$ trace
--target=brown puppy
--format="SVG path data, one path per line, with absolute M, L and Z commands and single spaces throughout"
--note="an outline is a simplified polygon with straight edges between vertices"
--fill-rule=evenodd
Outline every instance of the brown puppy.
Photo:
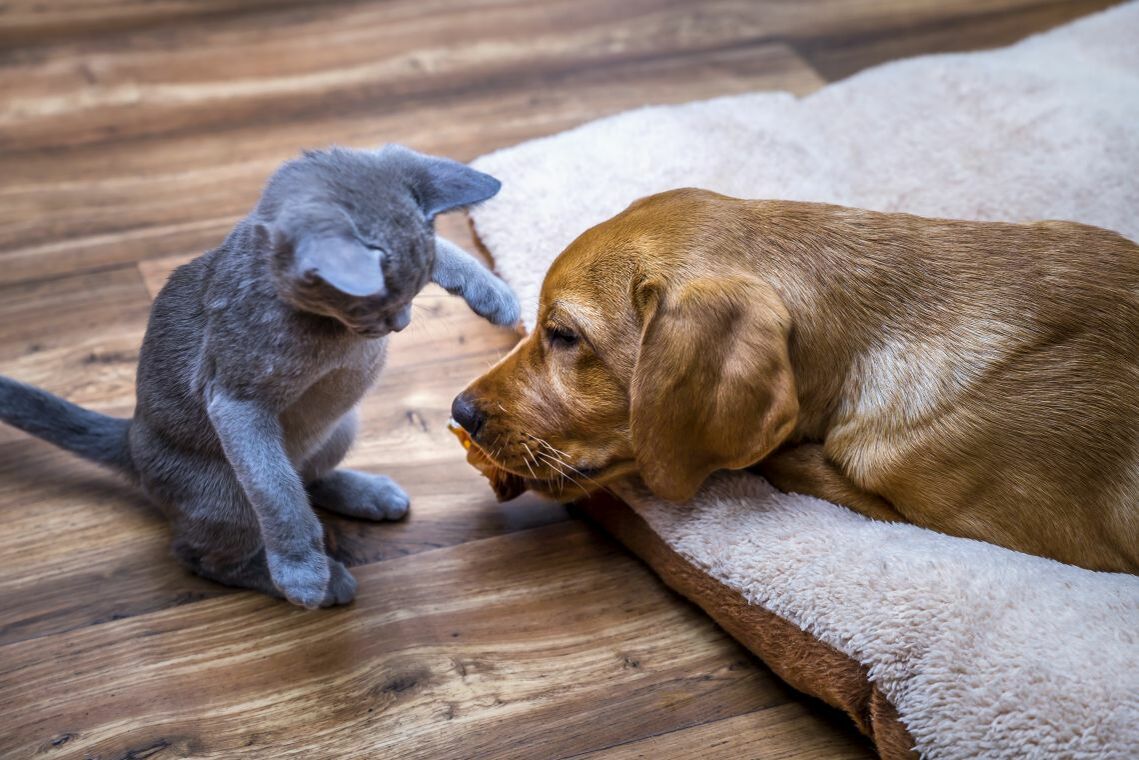
M 1139 572 L 1139 247 L 1113 232 L 1068 222 L 1012 224 L 938 220 L 807 203 L 740 200 L 689 188 L 649 197 L 582 235 L 555 261 L 543 284 L 537 330 L 455 400 L 454 416 L 495 461 L 531 488 L 566 498 L 635 472 L 662 498 L 687 500 L 713 470 L 755 465 L 779 488 L 838 502 L 874 518 L 903 521 L 1095 569 Z

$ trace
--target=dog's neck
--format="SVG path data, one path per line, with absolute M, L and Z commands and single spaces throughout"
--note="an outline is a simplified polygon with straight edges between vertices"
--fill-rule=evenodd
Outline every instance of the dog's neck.
M 858 236 L 863 231 L 828 212 L 809 219 L 800 218 L 817 210 L 795 204 L 784 214 L 784 203 L 761 204 L 756 228 L 746 247 L 752 268 L 775 289 L 791 316 L 790 353 L 800 400 L 800 419 L 793 437 L 798 440 L 823 440 L 834 426 L 843 422 L 866 389 L 862 387 L 868 363 L 883 362 L 898 364 L 909 363 L 920 373 L 923 356 L 915 346 L 932 335 L 948 333 L 959 312 L 960 294 L 942 284 L 953 279 L 944 270 L 948 263 L 923 259 L 917 253 L 923 246 L 908 244 L 909 228 L 893 231 L 894 237 L 873 245 Z

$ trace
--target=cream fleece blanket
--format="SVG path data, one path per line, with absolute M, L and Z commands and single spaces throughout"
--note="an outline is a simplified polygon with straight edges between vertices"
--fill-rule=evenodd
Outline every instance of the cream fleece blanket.
M 1129 3 L 999 51 L 918 58 L 879 66 L 802 99 L 777 91 L 633 111 L 483 157 L 474 164 L 505 181 L 501 194 L 472 212 L 475 228 L 504 278 L 518 290 L 531 328 L 541 278 L 555 255 L 584 229 L 616 213 L 637 197 L 678 186 L 700 186 L 739 197 L 803 199 L 934 216 L 1000 220 L 1071 219 L 1106 227 L 1139 241 L 1139 3 Z M 717 579 L 869 667 L 870 677 L 891 701 L 923 755 L 946 758 L 1047 756 L 1139 758 L 1139 578 L 1088 571 L 911 526 L 879 524 L 821 500 L 778 493 L 760 479 L 741 473 L 718 474 L 688 505 L 670 505 L 633 486 L 623 495 L 674 549 Z

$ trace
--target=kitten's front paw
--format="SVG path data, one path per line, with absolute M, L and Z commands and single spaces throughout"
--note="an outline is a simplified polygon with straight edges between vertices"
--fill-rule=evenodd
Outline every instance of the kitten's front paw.
M 343 564 L 336 560 L 330 560 L 331 576 L 328 587 L 322 606 L 331 606 L 348 604 L 354 600 L 357 588 L 357 581 Z
M 271 577 L 275 585 L 291 603 L 310 609 L 315 609 L 323 604 L 332 574 L 329 558 L 321 552 L 315 550 L 302 558 L 290 557 L 282 554 L 268 553 L 267 557 Z
M 310 486 L 310 496 L 315 505 L 343 515 L 377 521 L 399 520 L 407 514 L 410 504 L 409 496 L 390 477 L 344 469 L 336 470 Z
M 515 295 L 508 285 L 500 279 L 488 275 L 482 286 L 469 293 L 466 300 L 471 308 L 479 315 L 495 324 L 503 326 L 513 326 L 520 320 L 520 305 Z

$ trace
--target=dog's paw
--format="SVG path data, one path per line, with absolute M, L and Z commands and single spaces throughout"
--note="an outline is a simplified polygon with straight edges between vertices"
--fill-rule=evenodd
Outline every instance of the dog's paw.
M 326 607 L 347 604 L 354 600 L 357 589 L 357 581 L 345 566 L 337 560 L 330 559 L 331 578 L 322 605 Z
M 519 303 L 514 293 L 506 283 L 499 278 L 488 275 L 485 281 L 466 295 L 467 302 L 475 313 L 493 323 L 502 326 L 513 326 L 519 321 L 521 312 Z
M 390 478 L 383 475 L 364 473 L 352 470 L 342 469 L 334 471 L 310 487 L 311 500 L 318 506 L 343 515 L 376 521 L 401 520 L 408 512 L 411 503 L 408 495 Z
M 320 607 L 325 599 L 332 573 L 329 558 L 321 552 L 315 550 L 301 557 L 278 554 L 270 552 L 267 556 L 270 574 L 274 584 L 288 600 L 294 604 L 310 609 Z

